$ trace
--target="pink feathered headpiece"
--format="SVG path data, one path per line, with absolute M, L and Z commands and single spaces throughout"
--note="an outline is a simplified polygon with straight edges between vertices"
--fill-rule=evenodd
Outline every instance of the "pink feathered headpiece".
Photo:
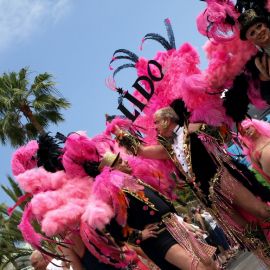
M 228 0 L 227 1 L 211 0 L 206 0 L 208 6 L 197 18 L 197 26 L 198 30 L 202 35 L 206 36 L 210 39 L 212 39 L 217 42 L 221 42 L 233 40 L 239 33 L 236 22 L 239 15 L 236 11 L 232 2 Z
M 16 150 L 12 157 L 11 164 L 13 175 L 16 176 L 20 174 L 25 172 L 25 171 L 33 168 L 37 166 L 37 162 L 35 158 L 34 158 L 37 152 L 38 148 L 38 144 L 36 140 L 29 141 L 26 145 L 21 147 Z
M 100 157 L 95 143 L 88 137 L 87 137 L 85 133 L 73 133 L 67 137 L 65 144 L 64 150 L 64 154 L 62 159 L 63 165 L 67 174 L 67 175 L 81 177 L 88 176 L 83 167 L 86 161 L 91 161 L 98 162 Z

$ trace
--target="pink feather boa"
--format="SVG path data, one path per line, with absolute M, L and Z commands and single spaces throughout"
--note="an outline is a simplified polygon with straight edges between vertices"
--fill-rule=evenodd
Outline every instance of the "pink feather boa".
M 47 171 L 42 167 L 41 167 L 28 170 L 16 176 L 16 179 L 23 190 L 28 193 L 32 194 L 31 205 L 31 218 L 34 217 L 41 223 L 42 231 L 48 236 L 53 236 L 58 234 L 75 228 L 79 226 L 80 219 L 86 208 L 89 198 L 91 190 L 92 180 L 89 176 L 82 178 L 81 177 L 69 178 L 64 171 L 60 171 L 53 173 Z M 30 215 L 30 210 L 25 208 L 25 214 L 27 218 L 22 220 L 22 229 L 26 231 L 26 236 L 29 227 L 27 221 Z
M 66 174 L 62 171 L 57 172 L 53 173 L 47 171 L 42 167 L 38 167 L 40 168 L 35 168 L 28 170 L 21 174 L 17 175 L 15 179 L 17 180 L 21 188 L 26 192 L 28 192 L 32 194 L 35 194 L 49 190 L 56 190 L 60 188 L 67 180 L 66 178 Z
M 25 208 L 23 214 L 20 224 L 19 223 L 18 227 L 20 230 L 25 241 L 30 244 L 33 248 L 39 249 L 41 246 L 41 242 L 44 238 L 44 237 L 36 232 L 31 224 L 32 218 L 33 220 L 32 208 L 31 204 L 28 204 Z
M 87 212 L 83 217 L 85 221 L 91 222 L 90 226 L 96 227 L 98 223 L 99 228 L 104 228 L 107 223 L 103 223 L 110 221 L 111 213 L 112 215 L 111 209 L 112 210 L 117 222 L 123 226 L 126 224 L 127 214 L 127 202 L 124 195 L 122 193 L 121 189 L 125 187 L 130 188 L 135 191 L 136 190 L 142 189 L 142 187 L 136 184 L 136 182 L 132 176 L 128 175 L 117 170 L 112 170 L 106 166 L 100 175 L 97 176 L 92 187 L 91 200 L 94 206 L 99 206 L 101 205 L 100 201 L 107 205 L 104 211 L 100 211 L 100 207 L 88 207 Z
M 257 50 L 254 45 L 249 42 L 240 40 L 240 38 L 238 37 L 233 40 L 225 43 L 221 43 L 215 44 L 208 41 L 205 45 L 204 49 L 209 60 L 209 64 L 205 72 L 206 80 L 209 81 L 209 86 L 214 89 L 221 89 L 230 87 L 234 78 L 242 72 L 244 67 L 246 63 L 251 57 L 257 53 Z
M 18 175 L 26 171 L 35 167 L 36 167 L 37 163 L 35 159 L 32 158 L 35 156 L 38 149 L 38 145 L 37 141 L 33 140 L 29 142 L 26 145 L 21 147 L 16 150 L 12 157 L 11 163 L 12 171 L 14 176 Z

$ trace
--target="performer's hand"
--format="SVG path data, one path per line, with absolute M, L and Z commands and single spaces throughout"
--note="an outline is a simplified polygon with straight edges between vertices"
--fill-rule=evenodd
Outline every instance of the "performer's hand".
M 144 230 L 142 232 L 142 241 L 152 237 L 157 237 L 158 234 L 157 231 L 159 228 L 157 224 L 155 222 L 154 224 L 150 224 L 146 226 Z
M 262 58 L 258 57 L 255 60 L 255 64 L 260 73 L 260 80 L 265 81 L 269 81 L 270 79 L 270 59 L 267 54 L 264 54 Z

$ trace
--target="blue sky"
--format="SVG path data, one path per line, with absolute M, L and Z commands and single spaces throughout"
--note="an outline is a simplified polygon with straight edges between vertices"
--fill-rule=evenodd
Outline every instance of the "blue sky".
M 63 112 L 66 121 L 56 126 L 51 126 L 48 130 L 54 132 L 59 131 L 65 134 L 78 130 L 86 130 L 90 137 L 104 130 L 105 120 L 104 113 L 117 114 L 117 95 L 105 86 L 105 79 L 111 75 L 108 65 L 114 51 L 120 48 L 129 49 L 140 56 L 153 57 L 158 50 L 164 50 L 160 45 L 152 41 L 145 42 L 143 52 L 139 50 L 140 41 L 146 33 L 155 32 L 166 36 L 165 26 L 163 22 L 165 18 L 170 18 L 174 31 L 177 48 L 185 42 L 189 42 L 197 48 L 203 60 L 202 67 L 207 65 L 201 48 L 206 40 L 196 30 L 196 18 L 199 12 L 204 9 L 205 3 L 198 0 L 173 0 L 167 1 L 155 0 L 139 0 L 135 1 L 111 0 L 0 0 L 0 73 L 13 71 L 17 71 L 23 67 L 28 66 L 34 75 L 45 72 L 52 73 L 57 84 L 57 88 L 72 104 L 71 108 Z M 14 150 L 7 146 L 1 146 L 0 165 L 0 184 L 7 184 L 7 174 L 11 174 L 10 165 L 11 154 Z M 118 85 L 131 87 L 135 77 L 135 70 L 122 72 L 117 79 Z M 1 189 L 0 194 L 0 202 L 12 203 Z

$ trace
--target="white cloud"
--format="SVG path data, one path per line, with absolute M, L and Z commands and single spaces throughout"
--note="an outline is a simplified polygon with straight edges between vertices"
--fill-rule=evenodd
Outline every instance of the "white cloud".
M 54 5 L 52 6 L 52 10 L 51 14 L 55 22 L 56 22 L 61 19 L 61 18 L 67 14 L 71 7 L 71 0 L 57 0 L 59 1 L 54 1 Z
M 0 0 L 0 50 L 2 51 L 12 44 L 18 44 L 18 42 L 30 36 L 37 30 L 42 27 L 47 23 L 56 23 L 64 16 L 65 16 L 70 9 L 72 0 Z

